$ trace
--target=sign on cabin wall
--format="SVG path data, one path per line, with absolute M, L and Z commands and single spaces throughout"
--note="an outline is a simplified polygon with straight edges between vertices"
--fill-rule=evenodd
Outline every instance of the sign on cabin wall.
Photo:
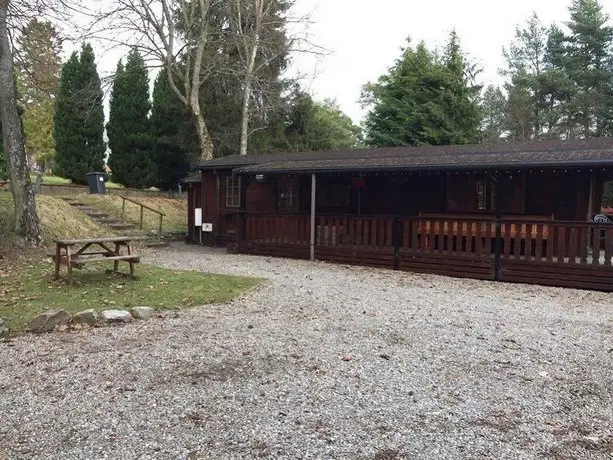
M 200 227 L 202 224 L 202 208 L 195 208 L 195 225 L 196 227 Z
M 211 223 L 203 223 L 202 226 L 202 231 L 205 232 L 212 232 L 213 230 L 213 224 Z

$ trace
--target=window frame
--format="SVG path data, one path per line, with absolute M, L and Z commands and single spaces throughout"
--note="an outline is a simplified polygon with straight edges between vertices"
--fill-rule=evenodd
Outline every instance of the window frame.
M 278 185 L 277 202 L 277 207 L 279 211 L 289 212 L 292 211 L 294 212 L 298 210 L 299 206 L 299 184 L 297 184 L 295 180 L 290 179 L 280 181 Z
M 239 178 L 233 175 L 231 175 L 226 177 L 226 201 L 226 208 L 231 208 L 233 209 L 240 208 L 240 183 Z
M 496 211 L 496 199 L 497 189 L 496 184 L 486 177 L 476 178 L 475 185 L 475 200 L 476 210 L 483 213 L 494 212 Z

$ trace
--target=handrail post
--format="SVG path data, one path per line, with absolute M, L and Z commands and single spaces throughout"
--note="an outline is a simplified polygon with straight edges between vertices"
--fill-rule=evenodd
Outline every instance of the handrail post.
M 126 201 L 124 197 L 122 196 L 121 195 L 122 201 L 122 220 L 125 220 L 125 209 Z
M 142 231 L 143 227 L 143 218 L 144 208 L 142 205 L 140 208 L 140 228 Z
M 161 214 L 160 213 L 159 229 L 159 233 L 160 237 L 162 233 L 163 221 L 163 215 Z

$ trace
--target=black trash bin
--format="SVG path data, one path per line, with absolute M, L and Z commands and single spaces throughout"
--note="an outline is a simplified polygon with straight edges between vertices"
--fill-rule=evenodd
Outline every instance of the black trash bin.
M 105 190 L 104 173 L 100 172 L 91 172 L 86 174 L 87 176 L 90 194 L 105 194 Z

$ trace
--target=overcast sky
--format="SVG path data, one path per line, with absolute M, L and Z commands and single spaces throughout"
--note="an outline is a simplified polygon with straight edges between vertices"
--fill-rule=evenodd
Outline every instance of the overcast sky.
M 516 24 L 524 23 L 534 10 L 545 24 L 567 21 L 569 17 L 568 8 L 572 0 L 333 0 L 297 0 L 296 7 L 300 13 L 312 13 L 311 39 L 329 50 L 331 54 L 321 60 L 310 56 L 300 56 L 295 59 L 295 66 L 302 72 L 316 76 L 304 82 L 318 99 L 336 98 L 343 110 L 358 123 L 364 115 L 358 102 L 362 85 L 369 81 L 374 81 L 392 65 L 409 35 L 414 42 L 423 40 L 431 47 L 444 46 L 450 31 L 455 28 L 461 38 L 463 47 L 484 70 L 480 78 L 486 82 L 503 83 L 497 72 L 503 65 L 502 48 L 508 45 L 513 38 Z M 613 17 L 613 0 L 600 0 L 608 13 Z
M 461 38 L 463 47 L 483 70 L 480 79 L 485 83 L 503 83 L 497 72 L 504 64 L 502 49 L 513 40 L 516 25 L 524 23 L 535 10 L 545 25 L 555 22 L 561 23 L 568 20 L 570 0 L 327 0 L 296 0 L 294 16 L 310 15 L 312 23 L 309 29 L 309 40 L 330 51 L 325 57 L 302 54 L 295 57 L 292 73 L 308 76 L 301 82 L 318 99 L 335 98 L 342 108 L 356 123 L 360 122 L 364 114 L 358 102 L 362 85 L 369 81 L 374 81 L 394 63 L 409 36 L 414 42 L 425 41 L 430 48 L 443 47 L 451 30 L 455 28 Z M 122 54 L 118 49 L 105 52 L 97 48 L 99 70 L 102 75 L 113 73 Z M 613 0 L 600 0 L 606 11 L 613 17 Z

